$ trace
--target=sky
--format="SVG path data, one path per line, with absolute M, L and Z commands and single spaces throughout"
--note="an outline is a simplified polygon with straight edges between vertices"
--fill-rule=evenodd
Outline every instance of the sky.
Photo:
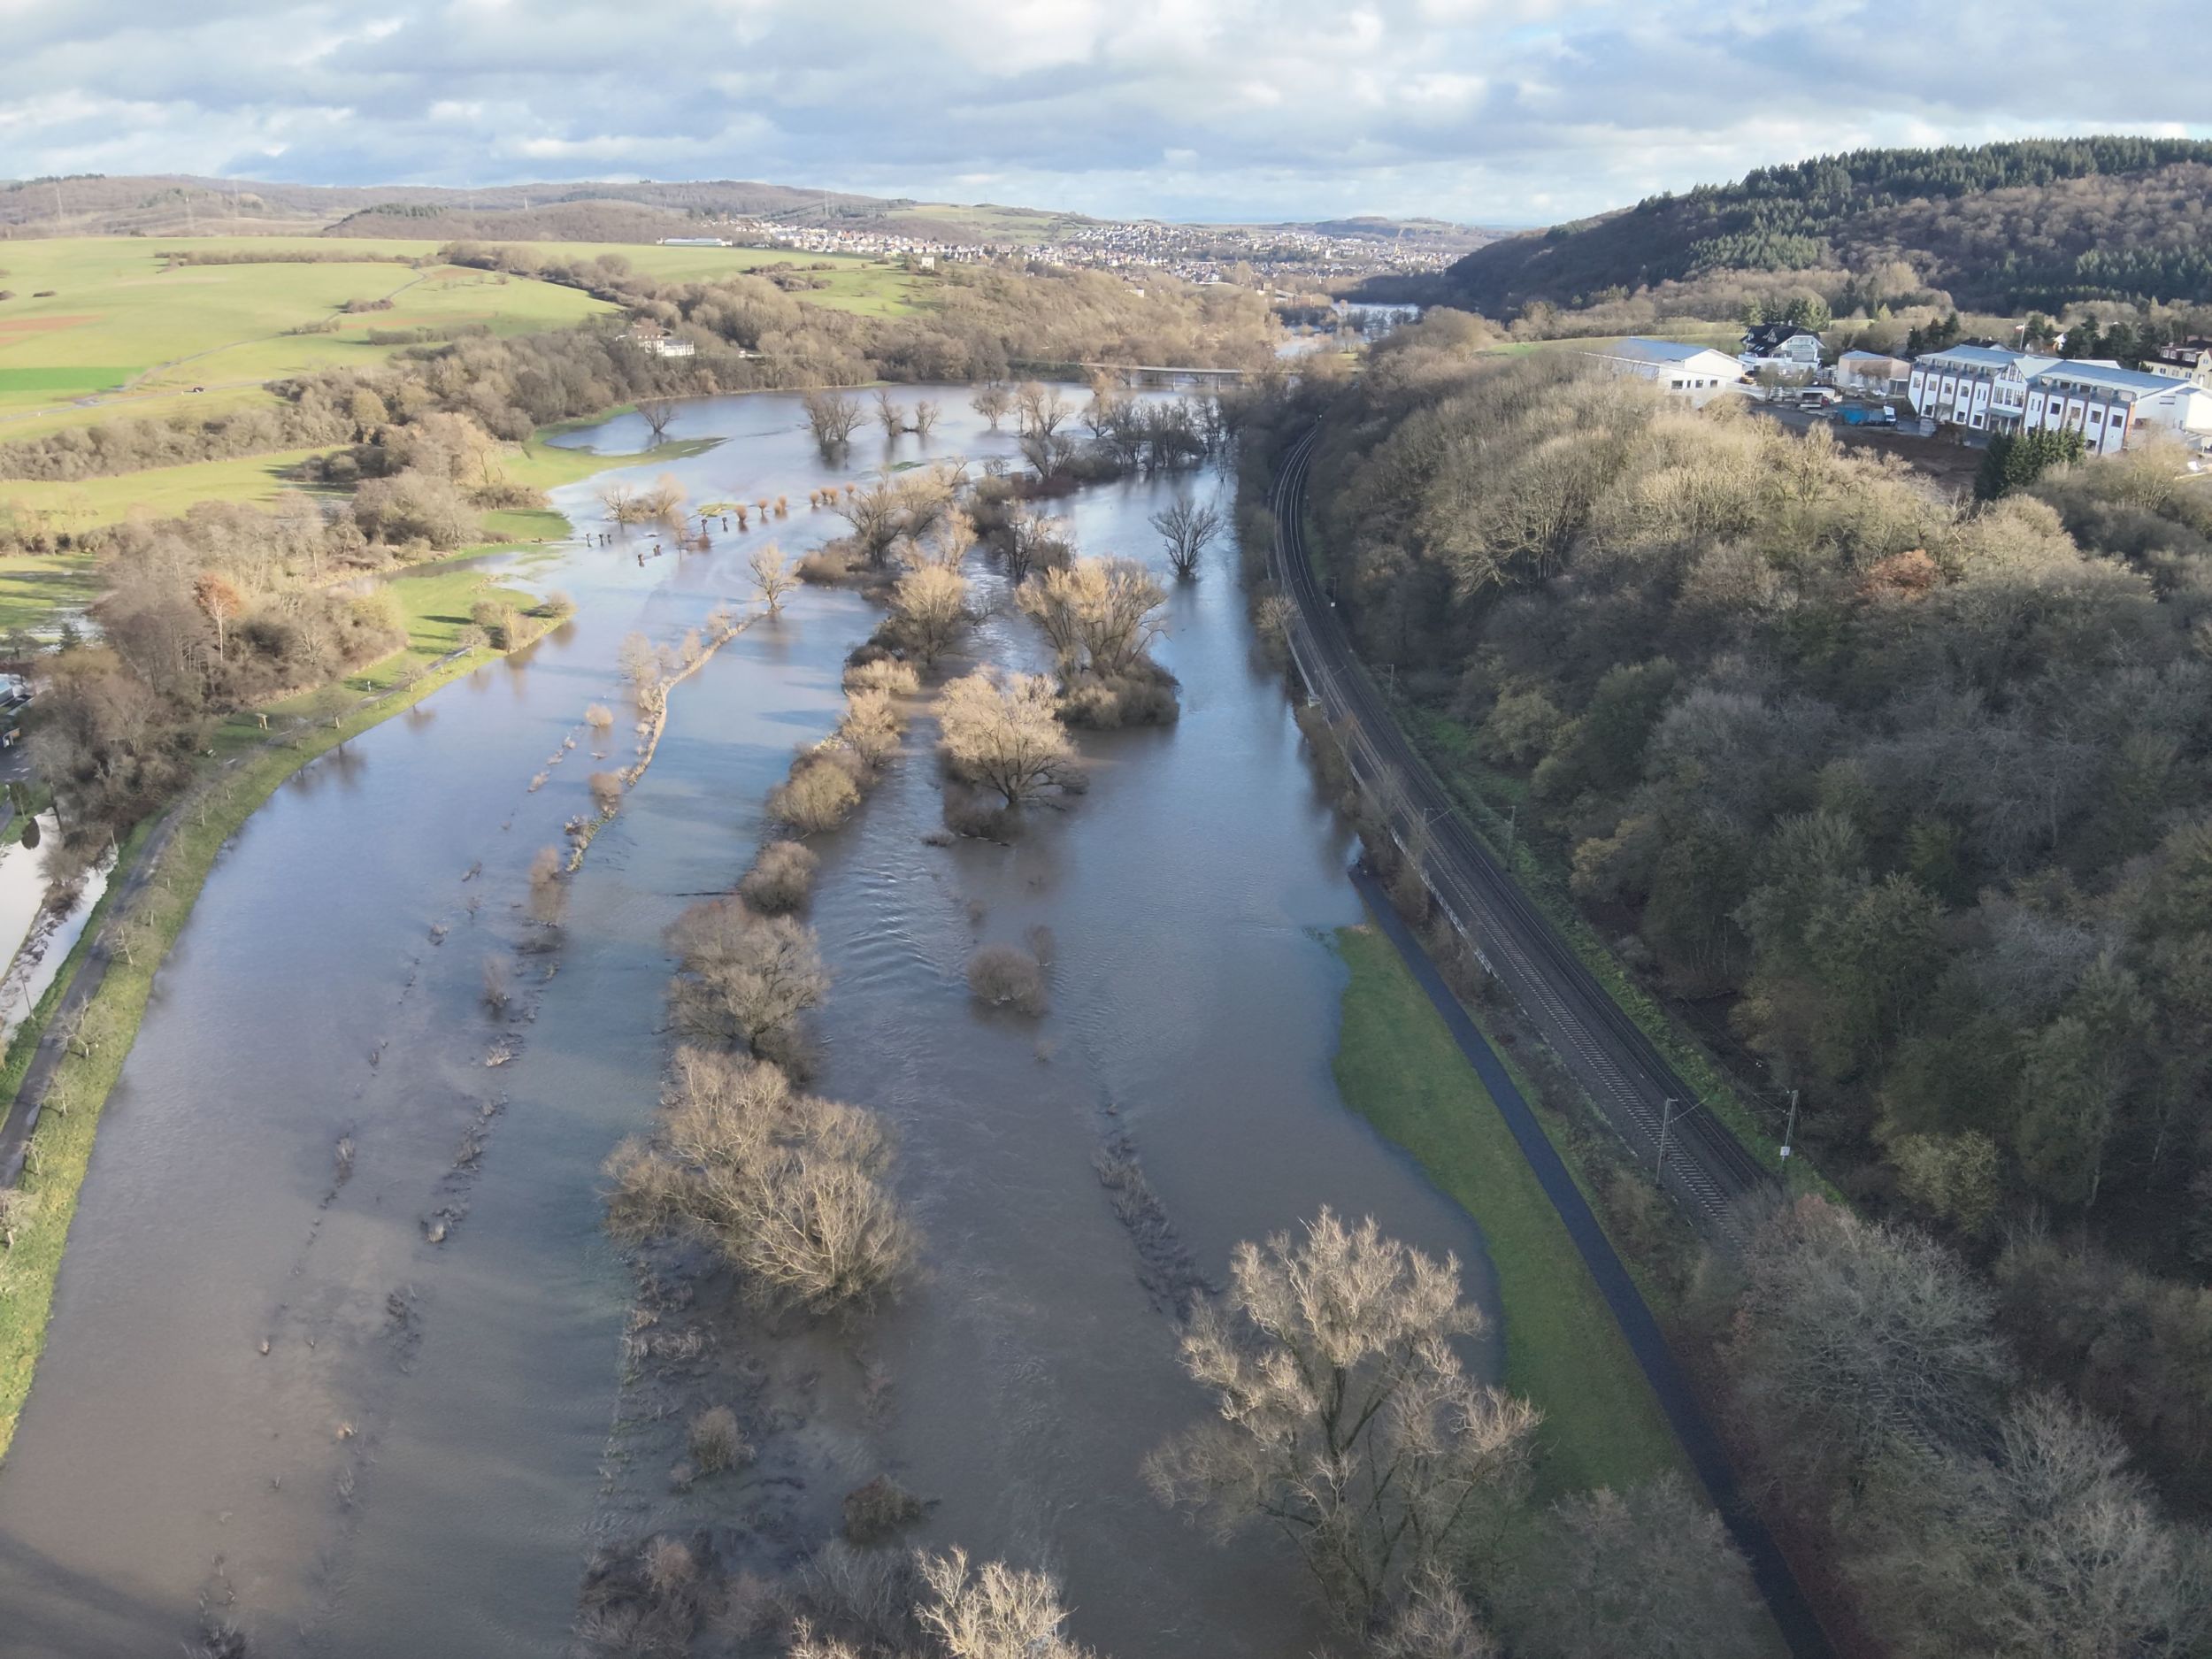
M 0 177 L 160 172 L 327 184 L 481 184 L 583 179 L 745 179 L 926 200 L 1004 203 L 1120 217 L 1280 220 L 1369 212 L 1509 227 L 1553 222 L 1828 150 L 2109 131 L 2212 138 L 2203 0 L 2132 0 L 2088 10 L 2056 0 L 0 0 Z

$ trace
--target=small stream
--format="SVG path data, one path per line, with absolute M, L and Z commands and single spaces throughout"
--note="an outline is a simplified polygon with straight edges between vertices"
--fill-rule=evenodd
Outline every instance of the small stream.
M 598 1165 L 618 1139 L 649 1124 L 664 1063 L 664 926 L 696 896 L 729 888 L 761 839 L 761 803 L 792 753 L 834 724 L 843 654 L 874 626 L 874 609 L 851 594 L 803 590 L 680 689 L 660 754 L 572 881 L 558 951 L 523 953 L 527 864 L 586 803 L 585 776 L 631 753 L 615 653 L 633 628 L 665 641 L 749 592 L 743 561 L 764 533 L 799 552 L 842 526 L 801 506 L 769 530 L 639 563 L 646 536 L 534 558 L 530 578 L 579 598 L 573 622 L 315 762 L 252 818 L 218 865 L 167 966 L 102 1129 L 60 1282 L 47 1354 L 0 1480 L 0 1655 L 174 1653 L 207 1602 L 239 1622 L 257 1655 L 558 1654 L 568 1637 L 583 1563 L 598 1544 L 712 1522 L 734 1488 L 672 1492 L 664 1475 L 680 1424 L 637 1421 L 618 1380 L 634 1280 L 598 1230 Z M 1191 1262 L 1217 1285 L 1236 1241 L 1294 1225 L 1326 1202 L 1466 1263 L 1469 1294 L 1493 1302 L 1475 1228 L 1341 1106 L 1328 1070 L 1343 974 L 1328 934 L 1359 918 L 1344 831 L 1314 790 L 1279 680 L 1256 659 L 1228 546 L 1174 591 L 1162 657 L 1183 680 L 1183 720 L 1171 729 L 1082 737 L 1092 787 L 1014 844 L 932 844 L 940 796 L 924 726 L 856 819 L 826 838 L 812 916 L 836 984 L 818 1020 L 822 1092 L 887 1112 L 900 1132 L 897 1185 L 927 1236 L 921 1280 L 850 1341 L 825 1333 L 726 1333 L 806 1396 L 772 1458 L 813 1519 L 870 1475 L 887 1471 L 933 1503 L 911 1541 L 1048 1565 L 1065 1576 L 1076 1636 L 1117 1659 L 1307 1653 L 1323 1635 L 1294 1559 L 1266 1540 L 1221 1551 L 1152 1503 L 1137 1470 L 1146 1450 L 1207 1409 L 1093 1166 L 1102 1147 L 1127 1137 Z M 816 456 L 792 396 L 765 395 L 688 404 L 670 434 L 729 441 L 666 465 L 695 499 L 789 495 L 919 457 L 1011 453 L 951 387 L 928 442 L 862 432 L 838 467 Z M 1056 934 L 1051 1013 L 1032 1023 L 976 1010 L 961 973 L 977 941 L 1018 939 L 1035 922 Z M 1211 474 L 1095 487 L 1064 503 L 1083 547 L 1160 560 L 1147 519 L 1179 488 L 1227 493 Z M 976 653 L 1018 665 L 1040 656 L 1031 624 L 1001 611 L 977 632 Z M 569 441 L 634 450 L 644 428 L 628 417 Z M 623 710 L 597 761 L 581 712 L 594 700 Z M 480 995 L 487 956 L 518 990 L 503 1014 Z M 564 493 L 572 519 L 596 531 L 595 482 Z M 759 1558 L 772 1568 L 811 1540 L 762 1532 Z

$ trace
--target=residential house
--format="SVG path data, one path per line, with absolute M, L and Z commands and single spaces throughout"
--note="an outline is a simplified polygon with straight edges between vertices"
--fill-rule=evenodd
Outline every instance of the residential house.
M 2140 363 L 2141 371 L 2162 378 L 2185 380 L 2212 389 L 2212 342 L 2200 338 L 2193 338 L 2168 347 Z
M 1588 349 L 1586 353 L 1614 373 L 1648 380 L 1701 406 L 1719 392 L 1740 385 L 1744 376 L 1740 364 L 1722 351 L 1682 342 L 1643 338 L 1630 338 Z
M 1753 326 L 1743 334 L 1738 361 L 1747 373 L 1768 368 L 1792 378 L 1809 378 L 1821 367 L 1823 350 L 1820 336 L 1813 331 L 1791 323 L 1773 323 Z
M 1911 365 L 1907 360 L 1878 352 L 1856 349 L 1842 352 L 1835 364 L 1833 380 L 1838 388 L 1880 396 L 1898 396 L 1907 395 Z

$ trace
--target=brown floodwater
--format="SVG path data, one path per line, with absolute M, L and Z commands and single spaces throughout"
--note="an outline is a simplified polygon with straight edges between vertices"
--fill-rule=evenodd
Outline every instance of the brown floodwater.
M 721 538 L 710 554 L 635 557 L 651 538 L 564 547 L 522 564 L 523 573 L 575 594 L 578 619 L 531 650 L 443 690 L 305 770 L 246 826 L 212 874 L 158 987 L 105 1119 L 59 1283 L 49 1348 L 0 1482 L 0 1652 L 12 1656 L 173 1653 L 208 1602 L 236 1618 L 258 1655 L 552 1654 L 562 1650 L 584 1561 L 601 1542 L 713 1524 L 740 1489 L 667 1490 L 644 1442 L 620 1426 L 623 1336 L 634 1285 L 598 1231 L 598 1164 L 649 1120 L 664 1057 L 665 926 L 688 902 L 728 889 L 760 840 L 762 802 L 793 748 L 834 722 L 842 655 L 874 625 L 868 604 L 845 593 L 804 592 L 735 640 L 676 694 L 668 733 L 572 885 L 560 949 L 518 956 L 529 859 L 584 808 L 586 776 L 633 743 L 616 649 L 632 629 L 672 641 L 716 603 L 745 597 L 743 560 L 762 533 Z M 1118 1220 L 1094 1161 L 1109 1144 L 1134 1150 L 1168 1223 L 1166 1254 L 1217 1285 L 1237 1240 L 1293 1226 L 1323 1205 L 1376 1216 L 1390 1232 L 1465 1263 L 1470 1295 L 1494 1302 L 1473 1225 L 1343 1107 L 1329 1074 L 1343 973 L 1331 930 L 1359 919 L 1342 826 L 1317 796 L 1279 680 L 1256 659 L 1234 574 L 1234 549 L 1175 588 L 1161 657 L 1182 678 L 1176 727 L 1082 739 L 1092 786 L 1009 846 L 926 840 L 940 821 L 937 770 L 918 741 L 851 824 L 822 841 L 814 913 L 835 986 L 818 1022 L 819 1089 L 888 1114 L 902 1148 L 895 1179 L 927 1237 L 920 1280 L 856 1340 L 873 1371 L 865 1413 L 853 1410 L 855 1342 L 825 1335 L 732 1333 L 795 1354 L 825 1374 L 819 1394 L 764 1463 L 833 1497 L 879 1469 L 932 1502 L 911 1541 L 1044 1565 L 1062 1573 L 1076 1634 L 1117 1659 L 1310 1652 L 1324 1633 L 1294 1561 L 1263 1539 L 1224 1551 L 1160 1510 L 1143 1490 L 1143 1454 L 1207 1409 L 1175 1362 L 1176 1325 L 1152 1290 L 1164 1256 Z M 954 388 L 928 450 L 856 443 L 841 466 L 826 467 L 805 438 L 795 399 L 781 395 L 687 406 L 673 435 L 728 440 L 703 455 L 638 470 L 674 472 L 695 499 L 786 494 L 803 504 L 772 533 L 802 549 L 829 533 L 803 505 L 816 485 L 923 454 L 1006 454 Z M 979 941 L 1018 940 L 1033 923 L 1056 940 L 1050 1013 L 1018 1020 L 975 1009 L 961 971 Z M 1179 488 L 1217 494 L 1222 478 L 1094 487 L 1066 503 L 1080 542 L 1159 562 L 1147 519 Z M 976 654 L 1034 664 L 1039 641 L 1002 608 L 976 632 Z M 496 957 L 516 993 L 505 1015 L 481 997 L 484 961 Z M 580 726 L 593 701 L 624 711 L 606 740 Z M 634 419 L 572 440 L 634 447 Z M 590 487 L 564 501 L 580 525 L 594 518 Z

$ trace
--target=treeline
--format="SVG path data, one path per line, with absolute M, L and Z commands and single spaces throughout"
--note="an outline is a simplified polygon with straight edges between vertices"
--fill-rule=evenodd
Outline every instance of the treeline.
M 346 577 L 461 547 L 480 538 L 483 506 L 515 499 L 495 478 L 497 445 L 465 417 L 435 413 L 405 430 L 383 454 L 391 471 L 362 485 L 344 511 L 332 513 L 306 494 L 288 494 L 269 508 L 207 501 L 176 520 L 126 522 L 93 534 L 104 591 L 92 608 L 100 639 L 35 657 L 42 684 L 31 739 L 40 776 L 57 791 L 71 844 L 99 846 L 164 803 L 183 784 L 215 718 L 286 693 L 328 687 L 333 710 L 351 697 L 331 682 L 407 643 L 400 613 L 389 592 L 350 593 L 333 584 Z M 511 647 L 549 626 L 557 603 L 526 618 L 503 612 L 464 633 L 462 642 Z M 35 644 L 19 637 L 10 649 L 29 657 Z
M 1966 303 L 1996 310 L 2081 298 L 2212 301 L 2212 270 L 2203 260 L 2207 185 L 2212 182 L 2212 144 L 2185 140 L 2100 137 L 1924 150 L 1869 150 L 1756 171 L 1734 183 L 1649 198 L 1619 212 L 1504 240 L 1477 250 L 1452 267 L 1442 286 L 1457 302 L 1501 316 L 1536 300 L 1578 307 L 1609 288 L 1640 290 L 1722 272 L 1791 273 L 1839 268 L 1857 273 L 1888 260 L 1909 259 Z
M 671 282 L 637 273 L 620 254 L 549 262 L 538 249 L 456 243 L 441 250 L 447 261 L 575 286 L 707 345 L 718 342 L 773 357 L 795 357 L 854 364 L 854 373 L 818 380 L 978 380 L 1007 379 L 1016 363 L 1103 361 L 1260 368 L 1271 360 L 1279 332 L 1262 296 L 1227 285 L 1194 286 L 1160 278 L 1139 288 L 1112 275 L 1081 270 L 953 265 L 935 279 L 926 305 L 910 316 L 876 318 L 800 304 L 761 276 L 735 276 L 711 282 Z
M 1593 919 L 1665 989 L 1721 1009 L 1773 1087 L 1802 1091 L 1798 1135 L 1855 1200 L 1928 1226 L 2027 1293 L 2007 1300 L 2007 1317 L 2030 1364 L 2116 1414 L 2170 1492 L 2195 1505 L 2212 1499 L 2212 675 L 2200 644 L 2212 606 L 2212 507 L 2158 449 L 2047 471 L 2027 489 L 1970 508 L 1935 499 L 1899 466 L 1740 416 L 1728 405 L 1697 415 L 1563 356 L 1472 361 L 1441 318 L 1394 335 L 1338 407 L 1316 476 L 1338 594 L 1370 658 L 1395 664 L 1397 685 L 1471 733 L 1481 787 L 1520 797 L 1519 829 L 1548 843 Z
M 465 413 L 496 437 L 518 442 L 540 426 L 646 396 L 897 380 L 1003 380 L 1016 361 L 1131 362 L 1266 367 L 1280 330 L 1257 294 L 1157 281 L 1142 293 L 1118 279 L 1090 272 L 958 271 L 944 278 L 930 307 L 906 318 L 865 318 L 803 303 L 765 279 L 740 275 L 710 283 L 664 283 L 637 274 L 619 254 L 549 264 L 533 250 L 457 244 L 442 251 L 447 261 L 572 285 L 622 305 L 635 318 L 670 329 L 695 345 L 693 357 L 663 357 L 608 324 L 503 338 L 476 337 L 408 348 L 379 369 L 332 371 L 273 384 L 273 402 L 213 415 L 121 419 L 0 445 L 0 479 L 72 480 L 296 448 L 381 444 L 388 431 L 434 412 Z

